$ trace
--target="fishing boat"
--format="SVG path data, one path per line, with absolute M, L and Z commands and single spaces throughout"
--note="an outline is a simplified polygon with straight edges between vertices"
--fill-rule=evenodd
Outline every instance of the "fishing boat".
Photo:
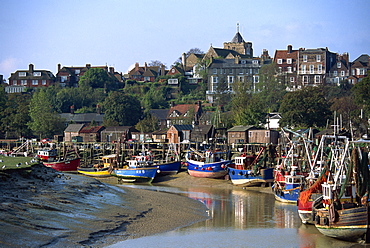
M 228 173 L 231 181 L 234 185 L 241 186 L 256 186 L 265 185 L 273 182 L 274 180 L 272 167 L 267 167 L 264 163 L 267 157 L 266 146 L 261 146 L 259 151 L 257 155 L 253 154 L 248 154 L 245 152 L 240 156 L 235 157 L 234 160 L 235 163 L 228 166 Z
M 141 155 L 135 156 L 131 160 L 127 160 L 125 165 L 121 168 L 114 168 L 111 174 L 119 178 L 119 181 L 125 182 L 140 183 L 142 182 L 151 183 L 155 177 L 159 168 L 153 165 L 153 160 L 148 156 L 143 153 L 139 154 Z
M 187 168 L 189 175 L 194 177 L 211 178 L 221 178 L 225 176 L 228 172 L 227 167 L 233 163 L 232 160 L 228 159 L 229 154 L 226 152 L 217 151 L 213 152 L 207 150 L 204 155 L 202 153 L 198 152 L 193 149 L 190 149 L 194 152 L 188 152 L 186 156 L 186 162 Z
M 170 143 L 165 157 L 163 160 L 155 161 L 153 161 L 155 166 L 159 166 L 158 167 L 159 170 L 157 174 L 158 176 L 167 175 L 173 175 L 178 173 L 181 167 L 181 162 L 177 148 L 175 144 Z
M 117 163 L 117 155 L 115 154 L 110 154 L 112 155 L 107 155 L 103 156 L 100 162 L 89 167 L 78 167 L 77 169 L 78 173 L 93 177 L 107 177 L 111 176 L 111 173 L 114 167 L 116 167 Z
M 37 151 L 37 158 L 38 158 L 42 161 L 55 161 L 57 157 L 57 151 L 58 150 L 49 148 L 45 148 Z
M 323 234 L 330 237 L 351 241 L 358 241 L 363 240 L 369 244 L 370 238 L 369 218 L 370 218 L 368 197 L 370 189 L 368 159 L 369 154 L 368 147 L 370 141 L 367 141 L 367 145 L 362 147 L 357 147 L 354 142 L 347 142 L 345 149 L 337 163 L 329 168 L 328 180 L 322 184 L 322 200 L 316 203 L 313 207 L 316 228 Z
M 80 161 L 81 159 L 76 149 L 77 148 L 75 148 L 68 150 L 64 146 L 63 151 L 63 156 L 58 157 L 53 161 L 43 161 L 43 164 L 47 167 L 53 168 L 54 169 L 58 171 L 67 172 L 77 172 L 77 169 L 80 165 Z

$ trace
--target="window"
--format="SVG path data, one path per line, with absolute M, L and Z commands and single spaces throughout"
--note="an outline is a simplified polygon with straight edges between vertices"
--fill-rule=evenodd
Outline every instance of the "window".
M 238 78 L 239 82 L 244 82 L 244 76 L 239 76 Z
M 223 69 L 221 67 L 219 70 L 220 75 L 221 74 L 223 74 Z
M 341 63 L 339 61 L 337 64 L 337 68 L 341 68 Z
M 322 72 L 322 64 L 318 64 L 318 73 L 321 74 Z
M 292 59 L 290 58 L 287 59 L 287 64 L 292 64 Z
M 294 77 L 290 77 L 290 82 L 294 82 L 295 77 L 294 79 Z
M 76 69 L 75 72 L 76 75 L 80 74 L 80 70 L 78 69 Z
M 357 70 L 359 70 L 358 76 L 359 75 L 365 75 L 365 70 L 362 68 L 361 68 Z
M 233 73 L 233 69 L 229 69 L 229 74 L 232 74 Z
M 234 83 L 233 82 L 234 77 L 232 76 L 228 76 L 228 81 L 229 85 L 230 83 Z
M 168 84 L 171 85 L 177 85 L 178 83 L 178 79 L 176 78 L 172 79 L 168 79 Z
M 316 55 L 316 60 L 317 62 L 321 62 L 321 55 Z
M 319 84 L 321 80 L 321 77 L 319 75 L 315 75 L 315 84 Z
M 38 85 L 38 80 L 32 80 L 32 85 Z
M 33 76 L 41 76 L 41 72 L 33 72 Z
M 278 64 L 282 64 L 283 62 L 283 60 L 282 59 L 278 59 L 277 62 Z
M 27 80 L 21 80 L 21 85 L 27 85 Z
M 243 69 L 239 69 L 239 74 L 243 74 Z
M 356 69 L 352 69 L 352 75 L 356 75 L 355 70 Z
M 287 71 L 288 73 L 292 73 L 292 67 L 287 67 Z
M 303 62 L 307 62 L 307 55 L 303 55 Z
M 337 76 L 338 74 L 337 70 L 336 72 L 335 70 L 333 73 L 334 76 Z
M 310 74 L 314 74 L 314 65 L 310 65 Z
M 20 77 L 25 77 L 26 76 L 26 72 L 19 72 L 18 75 Z
M 345 75 L 345 71 L 341 71 L 341 76 L 344 77 Z
M 268 137 L 266 138 L 270 137 L 270 132 L 268 131 L 265 132 L 265 137 Z
M 61 82 L 63 82 L 67 81 L 67 76 L 61 76 Z
M 302 65 L 301 70 L 302 68 L 302 74 L 305 74 L 306 72 L 306 65 Z
M 253 76 L 254 78 L 254 83 L 258 83 L 259 81 L 259 76 Z
M 42 80 L 42 85 L 46 85 L 46 80 Z
M 241 64 L 246 64 L 246 60 L 241 60 Z
M 217 74 L 217 68 L 213 68 L 212 71 L 213 74 Z
M 252 63 L 254 64 L 258 64 L 258 60 L 253 60 Z
M 303 83 L 307 84 L 309 82 L 308 77 L 309 76 L 303 76 L 302 79 Z
M 17 85 L 17 80 L 13 80 L 13 85 Z

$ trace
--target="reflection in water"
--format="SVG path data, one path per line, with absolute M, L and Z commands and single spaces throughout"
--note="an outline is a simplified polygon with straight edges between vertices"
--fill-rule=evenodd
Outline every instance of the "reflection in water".
M 122 243 L 111 247 L 141 247 L 150 245 L 152 247 L 173 247 L 173 245 L 180 247 L 270 247 L 303 247 L 307 248 L 320 247 L 366 247 L 363 245 L 341 241 L 326 237 L 319 233 L 313 225 L 306 225 L 302 224 L 298 215 L 296 204 L 288 204 L 275 201 L 273 194 L 263 193 L 247 190 L 239 189 L 227 190 L 221 189 L 192 187 L 186 188 L 179 188 L 148 185 L 124 185 L 121 187 L 132 187 L 150 190 L 174 193 L 186 196 L 204 203 L 209 208 L 209 214 L 212 218 L 195 224 L 166 233 L 153 236 L 130 240 L 123 241 Z

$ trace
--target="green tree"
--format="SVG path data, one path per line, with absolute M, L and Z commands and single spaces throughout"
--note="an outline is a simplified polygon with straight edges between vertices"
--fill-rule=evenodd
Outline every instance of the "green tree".
M 42 89 L 34 93 L 31 100 L 30 105 L 29 112 L 31 120 L 28 123 L 28 125 L 33 132 L 41 138 L 44 137 L 51 137 L 55 134 L 59 134 L 63 131 L 64 127 L 63 121 L 58 114 L 54 109 L 52 105 L 52 101 L 50 100 L 52 96 L 48 94 L 46 90 Z
M 151 115 L 147 115 L 144 119 L 139 121 L 135 126 L 136 129 L 142 132 L 152 132 L 158 129 L 158 119 L 155 117 Z
M 163 109 L 168 107 L 168 104 L 166 100 L 166 87 L 161 86 L 159 87 L 155 87 L 155 85 L 152 85 L 150 89 L 145 94 L 142 98 L 142 105 L 147 111 L 151 109 Z
M 358 105 L 365 110 L 365 114 L 368 118 L 370 115 L 370 75 L 368 75 L 368 76 L 364 78 L 359 82 L 356 83 L 352 89 L 352 93 L 353 97 Z
M 280 126 L 297 127 L 322 127 L 326 125 L 327 119 L 331 117 L 331 112 L 329 109 L 329 105 L 327 100 L 325 99 L 323 91 L 321 88 L 313 87 L 307 87 L 301 90 L 287 93 L 284 97 L 280 106 L 279 112 L 281 113 L 282 118 L 280 121 Z
M 118 125 L 125 126 L 130 126 L 134 125 L 138 122 L 142 115 L 142 111 L 141 107 L 140 102 L 137 98 L 117 91 L 111 91 L 108 96 L 103 103 L 103 107 L 105 115 L 104 118 L 108 121 L 115 121 Z
M 112 90 L 122 88 L 123 86 L 115 77 L 111 75 L 105 70 L 101 68 L 90 68 L 89 70 L 85 72 L 83 76 L 81 76 L 79 82 L 79 86 L 83 88 L 89 87 L 94 88 L 103 88 L 106 90 Z

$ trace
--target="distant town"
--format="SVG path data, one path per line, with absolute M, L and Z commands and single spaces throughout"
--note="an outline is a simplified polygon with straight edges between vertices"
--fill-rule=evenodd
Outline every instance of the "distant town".
M 301 129 L 314 128 L 318 130 L 347 131 L 358 137 L 367 136 L 370 110 L 370 101 L 365 93 L 370 91 L 368 72 L 370 68 L 370 58 L 368 54 L 363 54 L 351 61 L 348 53 L 339 54 L 331 51 L 327 48 L 295 48 L 290 44 L 283 50 L 275 50 L 272 57 L 267 50 L 263 50 L 259 57 L 254 55 L 252 42 L 246 42 L 238 30 L 230 41 L 224 43 L 222 48 L 210 47 L 206 53 L 195 47 L 184 53 L 168 68 L 159 60 L 138 63 L 126 73 L 117 72 L 114 67 L 87 64 L 82 66 L 64 65 L 58 64 L 56 75 L 46 69 L 38 69 L 36 65 L 30 64 L 28 69 L 20 69 L 11 74 L 7 80 L 0 74 L 4 94 L 1 95 L 2 111 L 0 139 L 16 139 L 26 137 L 46 138 L 67 142 L 110 142 L 122 140 L 175 143 L 184 142 L 204 142 L 219 141 L 231 143 L 278 143 L 278 136 L 273 133 L 285 126 L 296 130 Z

